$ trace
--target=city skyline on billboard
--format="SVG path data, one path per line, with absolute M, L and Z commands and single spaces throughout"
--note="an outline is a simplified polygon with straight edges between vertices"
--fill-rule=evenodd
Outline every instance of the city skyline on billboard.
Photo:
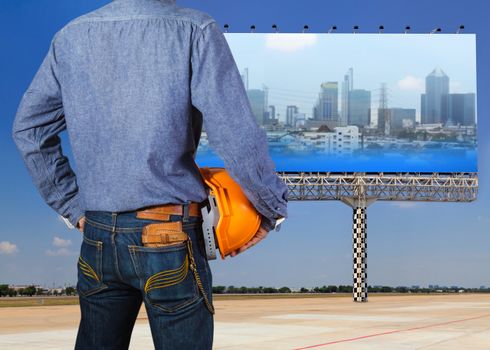
M 225 33 L 226 37 L 241 75 L 256 120 L 267 133 L 270 153 L 278 171 L 379 172 L 477 172 L 476 47 L 475 34 L 353 34 Z M 213 153 L 203 129 L 196 161 L 202 166 L 223 166 L 222 161 Z

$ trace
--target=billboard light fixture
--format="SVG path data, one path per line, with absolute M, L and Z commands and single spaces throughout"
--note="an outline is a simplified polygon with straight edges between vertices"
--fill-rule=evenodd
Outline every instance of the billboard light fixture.
M 359 26 L 357 25 L 356 24 L 353 28 L 353 33 L 358 33 L 359 31 Z
M 224 29 L 226 34 L 228 32 L 229 26 L 228 24 L 224 24 Z
M 443 30 L 439 27 L 435 28 L 428 34 L 433 34 L 441 32 Z
M 277 32 L 278 34 L 278 27 L 275 23 L 274 25 L 273 23 L 272 28 L 276 34 Z
M 459 29 L 455 32 L 458 34 L 460 34 L 465 28 L 465 26 L 463 25 L 461 25 L 457 28 Z
M 303 33 L 305 33 L 309 30 L 309 26 L 308 25 L 304 25 L 303 29 Z
M 411 28 L 411 26 L 407 25 L 405 27 L 404 33 L 406 34 L 410 32 Z
M 255 25 L 251 25 L 250 27 L 251 33 L 255 33 L 256 31 L 256 26 Z
M 337 26 L 335 25 L 334 25 L 330 27 L 327 33 L 332 33 L 337 30 Z
M 382 25 L 381 24 L 378 28 L 378 32 L 380 33 L 384 33 L 384 26 Z

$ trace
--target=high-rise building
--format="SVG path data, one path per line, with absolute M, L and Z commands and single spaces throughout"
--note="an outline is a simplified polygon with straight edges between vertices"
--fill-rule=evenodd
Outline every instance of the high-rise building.
M 286 125 L 293 126 L 294 124 L 294 117 L 297 113 L 298 115 L 298 107 L 294 105 L 288 105 L 286 109 Z
M 319 94 L 318 100 L 314 109 L 314 119 L 317 120 L 334 121 L 338 121 L 338 82 L 327 82 L 321 84 L 321 90 Z
M 346 126 L 349 118 L 349 94 L 353 89 L 353 68 L 349 68 L 348 72 L 344 75 L 344 79 L 342 83 L 341 90 L 341 108 L 339 124 L 341 126 Z
M 377 117 L 377 127 L 380 133 L 384 135 L 391 135 L 391 121 L 389 112 L 388 107 L 388 89 L 386 83 L 381 83 L 380 89 L 378 110 Z
M 251 106 L 253 112 L 259 125 L 264 125 L 266 117 L 265 112 L 267 111 L 266 106 L 266 93 L 264 90 L 256 89 L 249 89 L 247 93 Z
M 293 124 L 295 128 L 297 128 L 305 126 L 306 116 L 306 114 L 304 113 L 295 113 L 293 117 Z
M 415 128 L 416 124 L 416 109 L 396 108 L 389 108 L 385 109 L 379 108 L 378 111 L 378 116 L 382 115 L 384 118 L 378 120 L 378 129 L 383 131 L 388 129 L 382 125 L 388 123 L 389 127 L 389 136 L 404 129 L 411 129 Z
M 270 119 L 272 120 L 276 119 L 276 109 L 274 105 L 270 105 L 269 107 L 268 105 L 269 115 Z
M 371 92 L 367 90 L 359 89 L 355 89 L 349 92 L 349 112 L 348 125 L 354 125 L 359 127 L 363 127 L 369 125 L 371 121 Z
M 476 97 L 474 93 L 456 93 L 454 94 L 450 94 L 449 111 L 450 118 L 448 122 L 454 125 L 458 125 L 469 126 L 475 125 L 475 121 L 476 111 L 475 112 Z
M 447 122 L 449 115 L 449 77 L 440 68 L 436 68 L 426 77 L 425 84 L 425 94 L 422 95 L 421 100 L 421 120 L 422 124 L 429 124 L 440 123 L 444 124 Z
M 249 69 L 247 68 L 246 67 L 241 75 L 242 80 L 244 84 L 246 90 L 249 90 Z

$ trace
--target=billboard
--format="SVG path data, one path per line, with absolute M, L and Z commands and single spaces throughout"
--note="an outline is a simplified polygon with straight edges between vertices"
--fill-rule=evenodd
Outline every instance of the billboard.
M 256 120 L 267 133 L 270 153 L 278 171 L 363 172 L 443 172 L 477 172 L 477 144 L 476 133 L 477 119 L 476 96 L 476 39 L 474 34 L 360 34 L 224 33 L 238 67 Z M 198 166 L 224 166 L 209 144 L 204 129 L 196 158 Z

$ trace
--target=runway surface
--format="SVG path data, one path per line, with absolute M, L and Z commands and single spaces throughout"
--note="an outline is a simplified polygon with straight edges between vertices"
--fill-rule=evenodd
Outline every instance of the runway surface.
M 214 349 L 354 349 L 358 350 L 385 349 L 445 349 L 490 349 L 490 294 L 478 294 L 378 296 L 371 294 L 367 303 L 353 303 L 351 296 L 312 298 L 293 298 L 263 299 L 251 297 L 238 300 L 219 298 L 214 301 L 216 312 L 215 318 Z M 10 307 L 0 309 L 0 349 L 43 349 L 58 350 L 73 349 L 79 318 L 79 309 L 77 305 L 63 306 Z M 146 315 L 143 307 L 132 335 L 131 350 L 152 349 L 153 345 Z

